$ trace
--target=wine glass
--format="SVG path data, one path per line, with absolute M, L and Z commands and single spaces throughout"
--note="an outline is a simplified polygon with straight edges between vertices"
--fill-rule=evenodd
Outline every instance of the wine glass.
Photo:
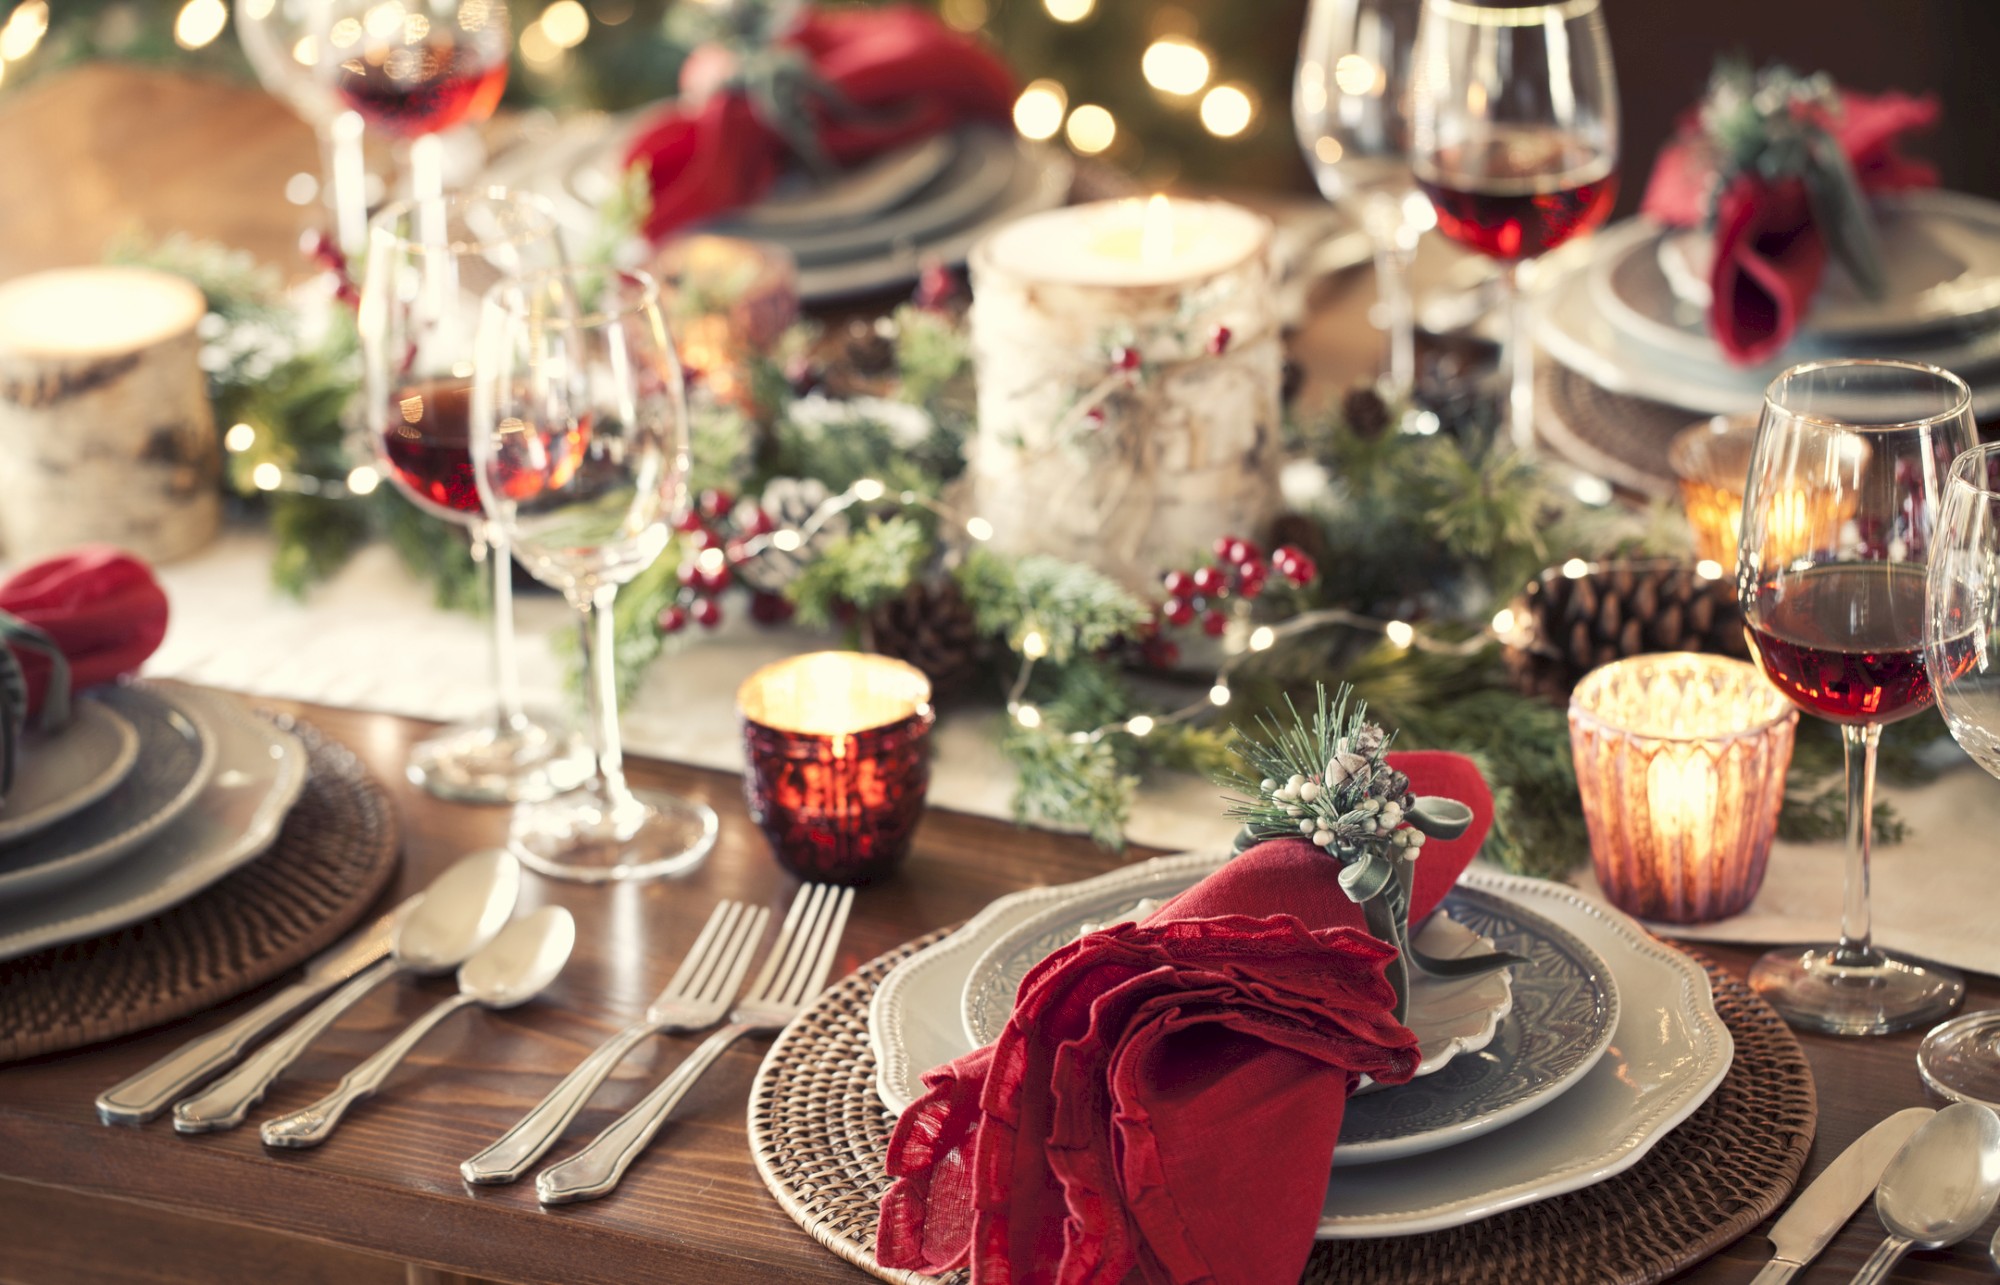
M 1502 366 L 1509 382 L 1508 421 L 1513 442 L 1524 451 L 1533 446 L 1533 348 L 1520 276 L 1521 265 L 1602 224 L 1615 200 L 1619 109 L 1610 48 L 1599 0 L 1563 0 L 1559 3 L 1511 3 L 1506 0 L 1424 0 L 1411 71 L 1411 162 L 1416 179 L 1435 207 L 1438 230 L 1454 241 L 1498 262 L 1506 305 Z
M 1925 625 L 1926 661 L 1931 684 L 1949 729 L 1962 748 L 1987 772 L 2000 777 L 2000 446 L 1980 446 L 1958 457 L 1950 470 L 1932 540 Z M 1931 1031 L 1920 1046 L 1917 1062 L 1926 1084 L 1945 1097 L 2000 1106 L 2000 1010 L 1964 1014 Z
M 419 199 L 444 193 L 444 161 L 439 134 L 460 124 L 486 121 L 498 105 L 508 78 L 510 35 L 507 0 L 311 0 L 323 29 L 319 39 L 318 66 L 340 100 L 376 130 L 410 141 L 409 155 L 412 191 Z
M 360 116 L 345 106 L 320 72 L 318 50 L 325 23 L 321 15 L 328 0 L 235 0 L 234 15 L 241 45 L 263 88 L 287 102 L 316 133 L 322 156 L 321 192 L 340 250 L 351 257 L 359 254 L 366 245 L 366 160 L 362 145 L 364 125 Z
M 1373 244 L 1378 291 L 1389 335 L 1388 389 L 1395 396 L 1407 396 L 1415 379 L 1414 314 L 1408 277 L 1420 235 L 1436 223 L 1427 201 L 1416 192 L 1409 162 L 1408 73 L 1422 0 L 1312 0 L 1300 47 L 1293 94 L 1293 119 L 1297 139 L 1323 195 L 1355 217 Z
M 1924 663 L 1926 572 L 1944 481 L 1955 458 L 1976 443 L 1969 390 L 1960 378 L 1934 367 L 1902 361 L 1846 360 L 1796 365 L 1770 384 L 1751 456 L 1738 554 L 1738 592 L 1753 653 L 1768 678 L 1801 709 L 1839 724 L 1845 745 L 1848 811 L 1846 891 L 1839 942 L 1768 952 L 1751 969 L 1751 986 L 1792 1024 L 1844 1035 L 1900 1030 L 1949 1013 L 1963 995 L 1963 981 L 1948 968 L 1891 957 L 1871 944 L 1868 890 L 1875 759 L 1882 726 L 1924 712 L 1933 691 Z
M 497 188 L 389 205 L 373 218 L 358 318 L 364 361 L 364 420 L 380 471 L 420 510 L 471 529 L 473 557 L 492 564 L 493 659 L 497 712 L 485 720 L 455 726 L 413 748 L 407 771 L 411 780 L 438 796 L 465 802 L 510 802 L 551 796 L 578 784 L 589 772 L 589 756 L 581 741 L 549 718 L 530 718 L 520 707 L 513 632 L 512 564 L 503 529 L 485 521 L 474 481 L 468 433 L 475 339 L 482 294 L 500 280 L 562 262 L 553 208 L 542 198 Z
M 560 590 L 580 614 L 596 748 L 595 773 L 580 789 L 551 801 L 519 805 L 511 821 L 510 844 L 525 865 L 553 877 L 589 882 L 642 879 L 685 872 L 703 860 L 718 835 L 718 817 L 706 806 L 660 792 L 633 790 L 623 776 L 615 675 L 613 607 L 616 591 L 660 556 L 686 500 L 688 426 L 681 370 L 667 329 L 658 286 L 648 274 L 569 266 L 495 286 L 486 296 L 479 336 L 472 425 L 473 476 L 491 522 L 505 532 L 535 577 Z

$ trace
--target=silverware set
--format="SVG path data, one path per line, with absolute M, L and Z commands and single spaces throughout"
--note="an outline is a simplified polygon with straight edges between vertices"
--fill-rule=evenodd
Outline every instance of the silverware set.
M 1873 1191 L 1877 1214 L 1888 1236 L 1852 1279 L 1851 1285 L 1879 1285 L 1910 1248 L 1938 1249 L 1954 1244 L 1978 1229 L 2000 1201 L 2000 1115 L 1979 1103 L 1957 1102 L 1941 1110 L 1911 1108 L 1884 1119 L 1848 1147 L 1792 1204 L 1767 1233 L 1777 1251 L 1751 1285 L 1782 1285 L 1814 1260 Z M 2000 1267 L 2000 1237 L 1997 1233 L 1989 1253 Z
M 234 1128 L 304 1049 L 369 992 L 397 975 L 429 976 L 457 970 L 458 989 L 355 1067 L 324 1098 L 261 1124 L 260 1137 L 267 1147 L 302 1148 L 325 1142 L 352 1104 L 378 1091 L 401 1060 L 435 1027 L 464 1007 L 508 1008 L 532 1000 L 560 974 L 574 947 L 575 923 L 566 910 L 549 906 L 515 920 L 522 873 L 513 856 L 497 849 L 462 858 L 428 887 L 312 963 L 302 979 L 236 1020 L 184 1047 L 99 1096 L 96 1106 L 104 1123 L 142 1124 L 173 1106 L 174 1128 L 187 1134 Z M 799 888 L 753 981 L 743 986 L 771 916 L 767 909 L 727 899 L 716 906 L 672 979 L 641 1016 L 578 1063 L 520 1122 L 459 1168 L 469 1184 L 516 1182 L 553 1147 L 610 1073 L 639 1044 L 660 1033 L 716 1030 L 649 1093 L 587 1145 L 539 1174 L 535 1191 L 545 1205 L 594 1199 L 612 1190 L 690 1089 L 732 1043 L 748 1034 L 776 1031 L 795 1018 L 826 985 L 851 908 L 853 889 L 813 883 Z M 244 1057 L 258 1038 L 314 999 L 320 1002 L 285 1031 Z M 233 1063 L 234 1069 L 184 1097 Z

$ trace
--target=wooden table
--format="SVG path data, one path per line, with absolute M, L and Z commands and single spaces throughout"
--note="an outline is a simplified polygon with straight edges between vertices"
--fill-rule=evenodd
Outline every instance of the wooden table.
M 99 1125 L 91 1103 L 97 1092 L 248 1007 L 249 998 L 162 1031 L 0 1070 L 0 1277 L 7 1282 L 392 1282 L 438 1280 L 440 1271 L 502 1281 L 627 1285 L 643 1282 L 859 1281 L 866 1278 L 819 1247 L 780 1210 L 752 1169 L 743 1126 L 748 1084 L 769 1040 L 741 1042 L 704 1081 L 611 1198 L 542 1211 L 529 1185 L 468 1189 L 455 1166 L 511 1125 L 590 1049 L 638 1012 L 665 981 L 716 898 L 739 897 L 781 908 L 792 891 L 745 814 L 736 777 L 641 763 L 633 776 L 708 801 L 722 816 L 721 842 L 702 869 L 684 881 L 616 888 L 567 887 L 531 877 L 524 901 L 567 905 L 579 919 L 578 955 L 544 1000 L 516 1011 L 461 1017 L 423 1044 L 382 1096 L 357 1108 L 330 1143 L 310 1152 L 267 1152 L 251 1128 L 187 1139 L 161 1121 L 139 1130 Z M 836 967 L 840 973 L 920 933 L 964 919 L 1005 891 L 1085 877 L 1151 853 L 1111 854 L 1084 841 L 933 811 L 902 874 L 859 897 Z M 501 837 L 504 812 L 439 802 L 400 782 L 400 764 L 427 725 L 394 717 L 283 704 L 354 748 L 391 789 L 406 827 L 406 856 L 390 901 L 420 887 L 457 856 Z M 1820 1127 L 1809 1174 L 1885 1113 L 1926 1100 L 1912 1062 L 1917 1035 L 1859 1041 L 1803 1036 L 1820 1092 Z M 264 1105 L 270 1115 L 306 1104 L 450 985 L 434 980 L 384 988 L 347 1015 L 276 1086 Z M 657 1039 L 628 1059 L 568 1135 L 586 1138 L 635 1101 L 698 1037 Z M 1980 1244 L 1911 1258 L 1898 1279 L 1969 1282 L 1988 1278 Z M 1874 1245 L 1874 1219 L 1865 1213 L 1839 1237 L 1804 1280 L 1844 1281 Z M 1686 1275 L 1689 1281 L 1746 1281 L 1769 1249 L 1752 1235 Z M 1972 1003 L 2000 1005 L 2000 984 L 1978 978 Z M 1746 968 L 1751 952 L 1714 950 L 1731 970 Z

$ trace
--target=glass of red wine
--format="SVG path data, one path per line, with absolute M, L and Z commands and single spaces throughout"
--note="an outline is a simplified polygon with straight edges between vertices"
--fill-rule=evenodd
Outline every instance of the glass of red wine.
M 1604 223 L 1616 198 L 1620 111 L 1609 42 L 1598 0 L 1526 3 L 1515 0 L 1423 0 L 1411 75 L 1411 163 L 1418 183 L 1436 209 L 1438 230 L 1447 238 L 1498 262 L 1506 300 L 1502 366 L 1509 378 L 1508 424 L 1515 445 L 1528 450 L 1534 442 L 1532 339 L 1519 277 L 1521 266 Z
M 341 102 L 377 131 L 409 141 L 412 189 L 419 198 L 443 194 L 443 160 L 437 135 L 460 124 L 482 122 L 493 114 L 505 89 L 509 68 L 510 28 L 506 0 L 319 0 L 318 66 Z
M 1932 539 L 1925 624 L 1926 661 L 1939 708 L 1956 742 L 1988 773 L 2000 778 L 2000 444 L 1975 448 L 1956 459 L 1945 483 L 1941 511 Z M 1917 1063 L 1927 1086 L 1947 1097 L 2000 1107 L 2000 1010 L 1963 1014 L 1929 1032 L 1919 1049 Z
M 497 284 L 486 297 L 478 340 L 471 447 L 473 477 L 488 513 L 536 578 L 561 591 L 579 613 L 596 742 L 595 771 L 583 787 L 554 799 L 515 807 L 509 844 L 524 864 L 548 876 L 588 882 L 646 879 L 685 872 L 703 860 L 719 833 L 716 814 L 704 805 L 661 792 L 632 789 L 624 777 L 618 717 L 613 610 L 616 591 L 660 557 L 684 504 L 689 451 L 684 386 L 657 285 L 646 273 L 571 266 Z
M 452 727 L 414 747 L 406 772 L 412 781 L 439 796 L 465 802 L 510 802 L 549 797 L 579 784 L 591 770 L 586 747 L 552 716 L 529 717 L 520 706 L 513 631 L 512 561 L 503 529 L 485 520 L 473 474 L 468 427 L 479 303 L 485 291 L 502 280 L 562 263 L 554 209 L 542 198 L 499 188 L 389 205 L 373 218 L 358 320 L 363 349 L 365 425 L 378 466 L 403 495 L 425 512 L 469 529 L 475 558 L 490 561 L 493 574 L 494 675 L 499 699 L 493 717 Z
M 1751 459 L 1739 541 L 1738 591 L 1753 652 L 1768 679 L 1802 710 L 1838 724 L 1845 743 L 1848 810 L 1846 888 L 1839 942 L 1770 951 L 1751 970 L 1751 986 L 1793 1025 L 1840 1034 L 1881 1034 L 1937 1019 L 1953 1009 L 1964 994 L 1962 978 L 1941 966 L 1889 956 L 1872 944 L 1868 896 L 1876 749 L 1883 725 L 1922 714 L 1932 704 L 1932 681 L 1925 664 L 1926 586 L 1944 484 L 1954 460 L 1977 442 L 1968 387 L 1958 377 L 1936 367 L 1901 361 L 1847 360 L 1796 365 L 1769 385 Z

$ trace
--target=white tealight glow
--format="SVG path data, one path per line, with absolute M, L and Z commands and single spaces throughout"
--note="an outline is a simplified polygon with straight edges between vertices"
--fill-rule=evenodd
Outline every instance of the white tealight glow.
M 986 248 L 997 267 L 1042 281 L 1084 286 L 1146 286 L 1198 280 L 1238 266 L 1266 251 L 1272 228 L 1265 218 L 1227 202 L 1161 197 L 1148 200 L 1128 199 L 1061 208 L 1021 218 L 993 235 Z M 1172 233 L 1164 238 L 1159 230 L 1164 224 Z M 1149 245 L 1148 222 L 1154 229 Z

